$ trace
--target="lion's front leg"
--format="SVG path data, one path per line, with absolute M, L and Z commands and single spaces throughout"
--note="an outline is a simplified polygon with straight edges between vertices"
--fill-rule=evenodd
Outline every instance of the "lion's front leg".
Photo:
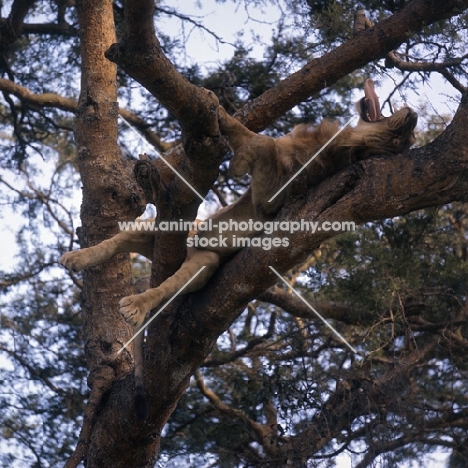
M 108 243 L 103 242 L 95 246 L 74 251 L 67 252 L 62 255 L 59 260 L 59 264 L 72 271 L 77 272 L 94 265 L 107 261 L 115 255 L 113 245 Z
M 187 258 L 177 272 L 162 283 L 158 287 L 149 289 L 141 294 L 133 295 L 122 298 L 119 303 L 120 311 L 123 316 L 128 323 L 137 329 L 141 327 L 149 311 L 162 305 L 164 301 L 168 301 L 178 293 L 185 294 L 202 289 L 217 269 L 219 265 L 219 255 L 210 251 L 204 251 L 193 248 L 189 248 Z
M 100 243 L 95 246 L 75 251 L 67 252 L 60 257 L 59 263 L 68 269 L 77 272 L 94 265 L 102 263 L 109 260 L 114 256 L 120 253 L 129 252 L 133 252 L 138 253 L 150 259 L 152 255 L 154 236 L 153 230 L 139 232 L 139 225 L 145 223 L 154 223 L 154 220 L 136 221 L 134 224 L 135 231 L 122 231 L 111 238 Z

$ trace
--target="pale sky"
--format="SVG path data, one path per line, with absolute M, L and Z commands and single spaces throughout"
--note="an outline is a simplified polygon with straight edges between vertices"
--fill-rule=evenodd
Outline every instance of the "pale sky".
M 263 12 L 254 9 L 246 10 L 243 5 L 229 0 L 222 4 L 216 4 L 213 0 L 203 1 L 203 8 L 196 7 L 195 2 L 188 2 L 184 0 L 176 0 L 171 2 L 173 7 L 182 13 L 199 16 L 202 24 L 226 41 L 233 43 L 239 30 L 244 31 L 242 40 L 252 46 L 252 55 L 260 60 L 263 56 L 263 49 L 261 41 L 252 39 L 255 34 L 265 37 L 265 43 L 269 43 L 273 31 L 277 28 L 276 23 L 280 15 L 276 7 L 270 4 L 263 8 Z M 163 16 L 157 22 L 157 28 L 172 36 L 175 31 L 180 31 L 180 39 L 187 42 L 187 57 L 193 57 L 194 64 L 202 62 L 209 68 L 214 67 L 224 59 L 231 57 L 234 49 L 230 44 L 220 44 L 207 32 L 200 31 L 187 24 L 182 28 L 179 20 Z M 440 113 L 453 114 L 456 106 L 446 96 L 455 94 L 449 86 L 443 85 L 441 78 L 435 77 L 430 83 L 423 85 L 418 89 L 419 95 L 414 94 L 408 95 L 408 104 L 417 110 L 421 105 L 431 103 Z M 21 223 L 19 216 L 11 213 L 7 207 L 2 207 L 0 235 L 3 246 L 7 247 L 2 255 L 2 266 L 7 267 L 14 264 L 15 245 L 14 232 Z M 445 465 L 439 460 L 445 460 L 447 455 L 439 454 L 428 458 L 424 466 L 428 468 L 440 468 Z M 338 468 L 351 468 L 351 461 L 347 455 L 341 455 L 338 461 Z M 390 91 L 393 82 L 382 83 L 381 97 Z M 396 104 L 400 105 L 404 102 L 396 98 Z M 75 202 L 79 205 L 79 193 Z M 40 160 L 35 158 L 38 163 L 42 164 Z M 21 184 L 20 180 L 14 184 Z

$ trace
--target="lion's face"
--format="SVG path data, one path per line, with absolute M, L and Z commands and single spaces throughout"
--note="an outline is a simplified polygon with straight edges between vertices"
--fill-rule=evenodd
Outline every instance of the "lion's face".
M 408 107 L 403 108 L 388 117 L 383 117 L 380 112 L 380 106 L 378 98 L 374 90 L 374 85 L 371 79 L 367 79 L 364 87 L 365 95 L 357 104 L 360 116 L 360 121 L 355 129 L 356 135 L 362 137 L 366 148 L 365 154 L 398 154 L 403 152 L 409 148 L 414 142 L 414 131 L 418 117 L 415 111 Z
M 380 154 L 399 154 L 407 150 L 415 142 L 414 131 L 418 118 L 417 113 L 410 108 L 406 107 L 396 112 L 389 117 L 383 118 L 377 121 L 367 122 L 361 119 L 355 130 L 364 139 L 366 148 L 368 148 L 367 153 Z

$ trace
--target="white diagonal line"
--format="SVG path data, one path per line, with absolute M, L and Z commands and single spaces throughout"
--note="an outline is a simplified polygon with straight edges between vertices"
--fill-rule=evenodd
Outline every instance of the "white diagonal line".
M 344 125 L 344 126 L 335 133 L 332 138 L 331 138 L 304 164 L 302 168 L 297 171 L 277 192 L 268 200 L 269 203 L 276 198 L 278 194 L 282 192 L 302 171 L 306 169 L 309 164 L 333 141 L 357 116 L 352 116 Z
M 202 266 L 197 272 L 197 273 L 188 280 L 169 300 L 155 313 L 153 317 L 144 324 L 132 337 L 129 341 L 128 340 L 116 354 L 120 354 L 136 337 L 140 333 L 168 306 L 184 289 L 187 286 L 200 274 L 202 270 L 206 268 L 206 266 Z
M 323 323 L 335 333 L 353 352 L 357 354 L 358 352 L 335 328 L 327 322 L 327 320 L 314 308 L 301 296 L 299 292 L 298 292 L 283 278 L 281 274 L 276 271 L 272 266 L 268 266 L 288 287 L 290 289 L 295 293 L 297 297 L 321 319 Z
M 143 143 L 153 151 L 154 151 L 159 158 L 182 180 L 203 202 L 205 200 L 203 196 L 179 173 L 158 151 L 156 151 L 154 147 L 148 143 L 140 133 L 120 114 L 119 117 L 128 127 L 132 131 L 140 138 Z

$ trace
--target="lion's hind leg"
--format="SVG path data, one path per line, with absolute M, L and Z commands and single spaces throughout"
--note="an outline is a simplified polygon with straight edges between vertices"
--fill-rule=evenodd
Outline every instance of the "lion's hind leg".
M 141 327 L 145 319 L 147 312 L 163 304 L 164 301 L 168 301 L 177 294 L 185 294 L 199 290 L 205 285 L 217 269 L 219 265 L 219 255 L 210 251 L 204 251 L 193 248 L 189 248 L 186 260 L 177 272 L 155 288 L 151 288 L 140 294 L 125 297 L 119 302 L 120 312 L 128 323 L 138 329 Z

